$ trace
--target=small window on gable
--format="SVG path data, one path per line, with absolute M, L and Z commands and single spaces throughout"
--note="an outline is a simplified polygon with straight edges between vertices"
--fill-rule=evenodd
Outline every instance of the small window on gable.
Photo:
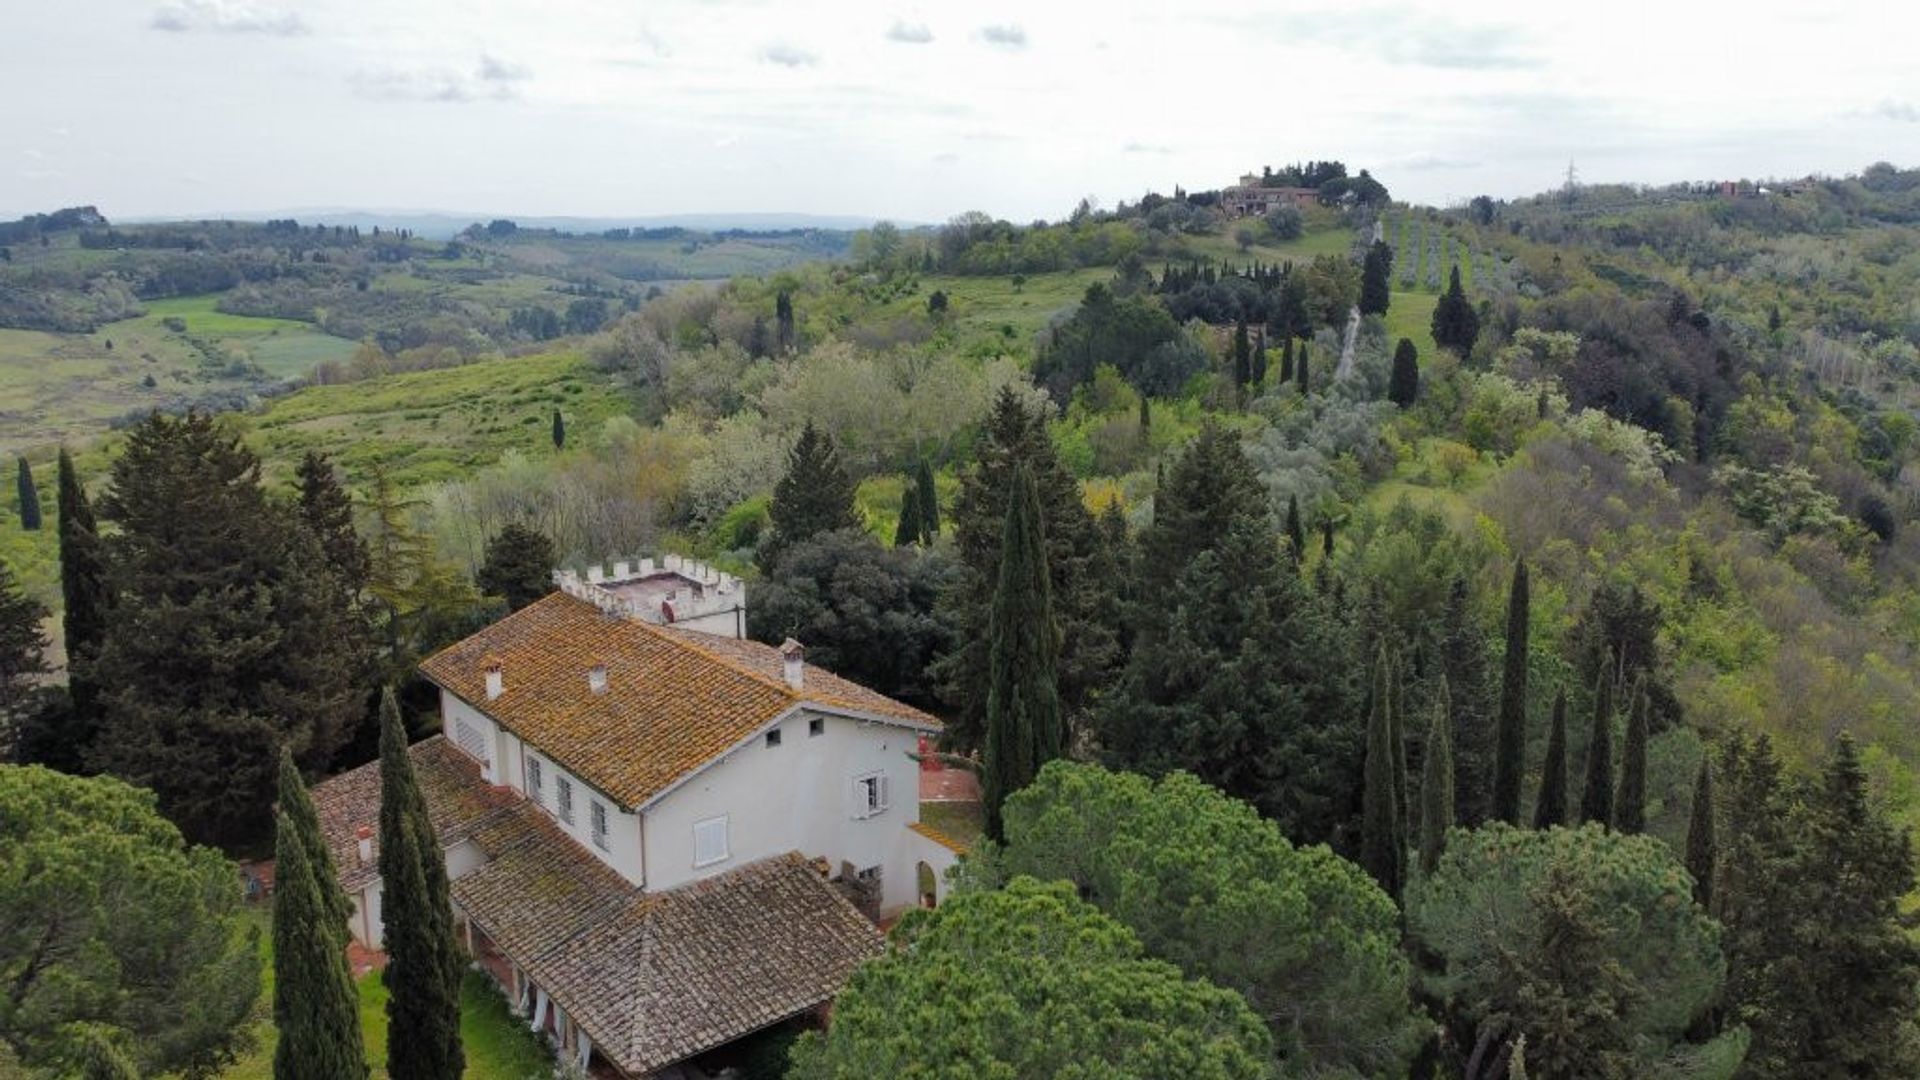
M 884 812 L 889 806 L 888 778 L 885 773 L 874 773 L 854 779 L 853 793 L 853 817 L 858 818 L 869 818 Z
M 693 825 L 694 843 L 694 867 L 702 867 L 723 861 L 729 858 L 728 819 L 724 816 L 698 821 Z
M 816 737 L 824 734 L 824 719 L 816 717 L 809 719 L 808 726 L 809 737 Z
M 775 728 L 766 732 L 765 739 L 765 747 L 772 748 L 781 746 L 782 732 L 780 728 Z
M 606 807 L 599 800 L 590 800 L 590 819 L 592 840 L 596 846 L 603 850 L 608 850 L 609 846 L 608 837 L 608 820 Z
M 562 821 L 571 824 L 574 819 L 572 782 L 564 776 L 556 779 L 557 814 Z
M 544 805 L 543 770 L 542 762 L 538 759 L 529 755 L 526 759 L 526 787 L 528 795 L 538 805 Z

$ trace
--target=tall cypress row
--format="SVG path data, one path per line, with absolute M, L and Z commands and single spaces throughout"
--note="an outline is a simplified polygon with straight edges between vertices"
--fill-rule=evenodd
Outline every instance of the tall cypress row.
M 1645 831 L 1649 728 L 1649 704 L 1648 695 L 1643 681 L 1636 687 L 1631 705 L 1614 808 L 1613 826 L 1622 833 L 1637 834 Z
M 1447 702 L 1447 688 L 1443 677 L 1425 750 L 1421 796 L 1420 845 L 1420 866 L 1423 874 L 1432 874 L 1444 849 L 1446 832 L 1455 823 L 1450 711 Z
M 1694 899 L 1703 909 L 1712 910 L 1713 888 L 1717 856 L 1717 848 L 1712 773 L 1709 755 L 1703 754 L 1694 785 L 1690 818 L 1685 850 L 1685 863 L 1695 882 L 1693 892 Z
M 22 529 L 28 531 L 38 531 L 42 524 L 42 516 L 35 482 L 27 459 L 22 455 L 18 460 L 18 487 L 19 513 Z
M 1396 657 L 1389 662 L 1389 738 L 1392 755 L 1395 800 L 1400 812 L 1397 819 L 1401 832 L 1396 849 L 1404 853 L 1407 849 L 1413 809 L 1407 762 L 1407 746 L 1405 734 L 1405 670 L 1403 661 Z
M 444 861 L 408 754 L 406 737 L 392 689 L 385 689 L 381 708 L 380 769 L 382 794 L 379 827 L 385 945 L 389 961 L 382 978 L 388 991 L 388 1071 L 393 1080 L 459 1080 L 465 1064 L 459 1036 L 459 982 L 462 962 L 455 938 Z
M 99 691 L 93 676 L 93 663 L 106 632 L 110 598 L 100 538 L 93 510 L 69 453 L 64 448 L 59 452 L 57 478 L 57 520 L 63 605 L 63 633 L 67 658 L 70 711 L 60 732 L 49 731 L 35 741 L 34 760 L 67 772 L 79 772 L 99 728 Z
M 276 824 L 276 878 L 273 925 L 275 979 L 273 1008 L 277 1039 L 274 1057 L 274 1080 L 365 1080 L 367 1073 L 357 994 L 345 954 L 345 898 L 336 882 L 308 793 L 289 755 L 283 752 Z
M 910 480 L 904 487 L 900 509 L 893 542 L 895 547 L 908 547 L 921 542 L 924 518 L 919 501 L 918 487 Z
M 1568 799 L 1570 782 L 1567 750 L 1565 690 L 1561 688 L 1557 691 L 1553 705 L 1551 722 L 1534 822 L 1535 829 L 1545 829 L 1568 824 Z
M 1015 466 L 1001 549 L 1000 571 L 989 624 L 990 678 L 986 707 L 983 792 L 989 835 L 1003 838 L 1002 803 L 1007 796 L 1030 783 L 1042 765 L 1063 753 L 1064 731 L 1056 678 L 1058 635 L 1052 612 L 1051 587 L 1037 488 L 1024 462 Z
M 1506 632 L 1506 649 L 1496 736 L 1495 770 L 1491 818 L 1517 825 L 1521 823 L 1521 800 L 1526 761 L 1526 712 L 1528 657 L 1529 593 L 1528 572 L 1524 560 L 1516 560 L 1510 592 Z
M 1596 685 L 1591 733 L 1588 747 L 1585 780 L 1580 807 L 1581 821 L 1609 826 L 1613 823 L 1614 788 L 1612 741 L 1613 715 L 1611 665 L 1606 665 Z
M 1401 871 L 1405 855 L 1399 848 L 1403 835 L 1402 813 L 1394 791 L 1395 775 L 1392 740 L 1391 697 L 1386 656 L 1383 649 L 1376 666 L 1364 761 L 1363 787 L 1361 865 L 1389 895 L 1398 900 L 1401 892 Z

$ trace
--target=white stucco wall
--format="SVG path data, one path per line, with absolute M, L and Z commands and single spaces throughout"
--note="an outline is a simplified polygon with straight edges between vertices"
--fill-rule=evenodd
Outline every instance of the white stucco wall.
M 664 889 L 735 868 L 753 860 L 794 850 L 827 858 L 837 874 L 843 860 L 857 868 L 882 867 L 882 908 L 889 911 L 916 902 L 916 851 L 908 825 L 918 820 L 918 765 L 905 755 L 916 748 L 916 732 L 897 726 L 798 712 L 780 722 L 781 745 L 769 748 L 761 733 L 656 802 L 644 815 L 645 874 L 651 888 Z M 694 824 L 723 814 L 728 818 L 729 858 L 707 866 L 694 867 Z M 855 817 L 855 778 L 883 772 L 888 778 L 890 808 L 870 818 Z M 809 719 L 823 720 L 823 733 L 809 736 Z

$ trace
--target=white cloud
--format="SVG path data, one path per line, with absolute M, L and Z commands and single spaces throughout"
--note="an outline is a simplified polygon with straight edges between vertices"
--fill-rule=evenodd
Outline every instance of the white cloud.
M 519 85 L 531 79 L 530 69 L 484 53 L 469 73 L 438 66 L 414 67 L 375 66 L 359 69 L 349 77 L 356 94 L 370 100 L 388 102 L 464 103 L 487 100 L 506 101 L 517 99 Z
M 1880 102 L 1873 111 L 1875 115 L 1881 118 L 1910 123 L 1920 122 L 1920 107 L 1910 102 L 1887 99 Z
M 897 19 L 888 30 L 886 36 L 888 40 L 899 43 L 912 44 L 928 44 L 934 40 L 934 35 L 926 23 L 911 23 Z
M 763 62 L 790 68 L 810 67 L 818 64 L 818 57 L 809 51 L 785 44 L 774 44 L 763 49 L 760 55 Z
M 1010 49 L 1021 49 L 1026 47 L 1028 40 L 1025 29 L 1017 24 L 995 24 L 982 27 L 979 32 L 980 39 L 992 46 Z
M 204 30 L 232 33 L 254 33 L 278 36 L 294 36 L 306 34 L 309 30 L 298 12 L 259 6 L 242 0 L 170 0 L 156 8 L 149 24 L 153 29 L 176 33 Z

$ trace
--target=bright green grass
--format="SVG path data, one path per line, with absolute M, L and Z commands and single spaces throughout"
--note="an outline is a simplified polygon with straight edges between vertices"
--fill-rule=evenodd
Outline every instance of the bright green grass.
M 958 841 L 970 845 L 976 844 L 984 834 L 985 820 L 982 804 L 975 802 L 944 802 L 921 802 L 920 807 L 920 818 L 923 823 Z
M 1412 340 L 1424 365 L 1435 355 L 1437 348 L 1431 334 L 1431 319 L 1439 297 L 1435 294 L 1421 291 L 1407 292 L 1395 290 L 1390 293 L 1389 307 L 1384 320 L 1390 344 L 1395 344 L 1404 337 Z
M 465 1080 L 544 1080 L 552 1075 L 554 1064 L 548 1051 L 509 1010 L 503 997 L 485 977 L 470 972 L 463 981 L 461 996 L 461 1035 L 467 1063 Z M 253 1051 L 219 1074 L 219 1080 L 271 1080 L 277 1033 L 271 1020 L 274 977 L 269 906 L 260 905 L 249 913 L 261 932 L 263 990 L 253 1023 L 257 1043 Z M 361 1026 L 373 1079 L 385 1077 L 387 1031 L 386 992 L 380 973 L 372 971 L 357 981 Z
M 270 475 L 284 476 L 308 449 L 332 455 L 356 482 L 364 482 L 372 465 L 382 465 L 401 489 L 466 477 L 511 450 L 551 455 L 551 416 L 556 407 L 564 413 L 571 439 L 589 438 L 606 419 L 626 412 L 626 403 L 608 380 L 573 352 L 483 361 L 461 367 L 400 374 L 341 385 L 311 387 L 271 403 L 263 412 L 247 418 L 249 444 L 267 461 Z

